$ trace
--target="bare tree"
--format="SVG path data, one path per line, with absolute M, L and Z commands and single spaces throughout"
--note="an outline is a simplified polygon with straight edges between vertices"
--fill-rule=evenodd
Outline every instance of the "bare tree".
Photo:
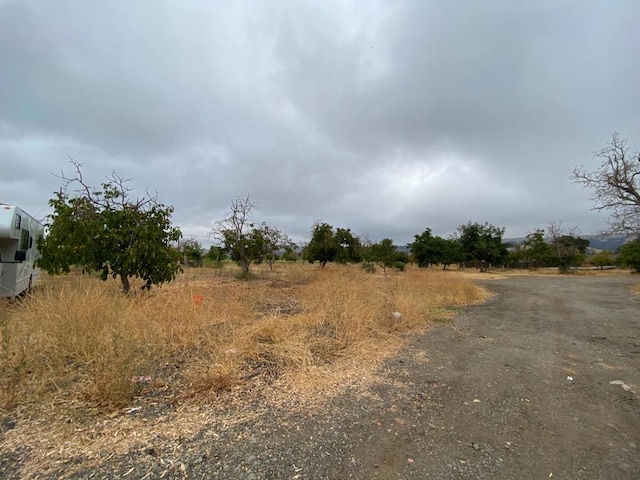
M 561 221 L 551 221 L 547 228 L 547 239 L 553 251 L 554 260 L 557 264 L 560 272 L 563 273 L 570 271 L 571 267 L 579 266 L 584 259 L 584 255 L 589 244 L 589 240 L 579 238 L 579 231 L 577 227 L 568 228 L 563 226 Z
M 215 223 L 211 234 L 218 242 L 221 248 L 227 252 L 232 260 L 236 261 L 242 270 L 241 277 L 248 278 L 250 274 L 250 267 L 252 263 L 259 264 L 266 260 L 271 270 L 279 251 L 295 248 L 287 235 L 276 228 L 263 222 L 259 227 L 252 220 L 252 214 L 257 205 L 247 198 L 238 198 L 232 201 L 230 212 L 227 217 Z
M 245 198 L 239 197 L 231 202 L 231 208 L 227 217 L 216 222 L 210 234 L 212 235 L 241 267 L 244 274 L 248 274 L 250 265 L 254 259 L 251 251 L 252 243 L 250 237 L 255 225 L 251 221 L 252 212 L 258 206 L 250 200 L 249 195 Z
M 584 167 L 574 168 L 572 174 L 574 181 L 594 191 L 589 198 L 595 202 L 594 210 L 607 210 L 611 211 L 609 223 L 611 233 L 623 233 L 636 236 L 640 235 L 640 151 L 630 155 L 626 139 L 620 139 L 618 134 L 613 132 L 611 142 L 604 148 L 593 153 L 595 158 L 601 159 L 601 166 L 596 171 L 587 171 Z

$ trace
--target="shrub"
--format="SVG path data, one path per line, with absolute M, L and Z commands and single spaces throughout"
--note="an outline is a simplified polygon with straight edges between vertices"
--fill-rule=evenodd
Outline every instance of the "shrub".
M 621 247 L 620 252 L 618 259 L 621 264 L 629 268 L 631 268 L 636 272 L 640 272 L 640 240 L 635 240 L 635 241 L 627 243 Z
M 371 273 L 375 273 L 376 270 L 375 263 L 370 261 L 366 261 L 362 262 L 361 267 L 365 272 Z

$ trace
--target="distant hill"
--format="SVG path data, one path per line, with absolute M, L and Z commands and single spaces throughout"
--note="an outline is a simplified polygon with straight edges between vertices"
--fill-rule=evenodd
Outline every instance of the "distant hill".
M 590 243 L 589 246 L 593 248 L 614 252 L 623 245 L 630 239 L 625 236 L 593 236 L 582 236 L 582 238 L 588 239 Z
M 606 250 L 614 253 L 616 250 L 627 242 L 629 238 L 625 236 L 615 235 L 579 235 L 579 237 L 584 239 L 589 240 L 589 247 L 600 250 Z M 511 238 L 503 241 L 514 244 L 520 243 L 526 239 L 524 238 Z

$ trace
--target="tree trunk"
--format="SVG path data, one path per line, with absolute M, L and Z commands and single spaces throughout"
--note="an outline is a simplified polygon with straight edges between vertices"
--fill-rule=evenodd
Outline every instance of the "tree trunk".
M 241 268 L 243 277 L 248 277 L 250 270 L 250 262 L 245 259 L 241 261 Z
M 129 293 L 130 291 L 130 283 L 129 279 L 128 274 L 120 272 L 120 277 L 124 293 Z

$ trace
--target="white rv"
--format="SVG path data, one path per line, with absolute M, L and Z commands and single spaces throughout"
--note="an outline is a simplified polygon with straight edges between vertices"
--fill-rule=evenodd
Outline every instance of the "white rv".
M 40 274 L 40 270 L 36 263 L 40 256 L 38 248 L 38 239 L 44 235 L 44 226 L 38 221 L 18 207 L 0 203 L 0 297 L 12 297 L 29 290 Z

